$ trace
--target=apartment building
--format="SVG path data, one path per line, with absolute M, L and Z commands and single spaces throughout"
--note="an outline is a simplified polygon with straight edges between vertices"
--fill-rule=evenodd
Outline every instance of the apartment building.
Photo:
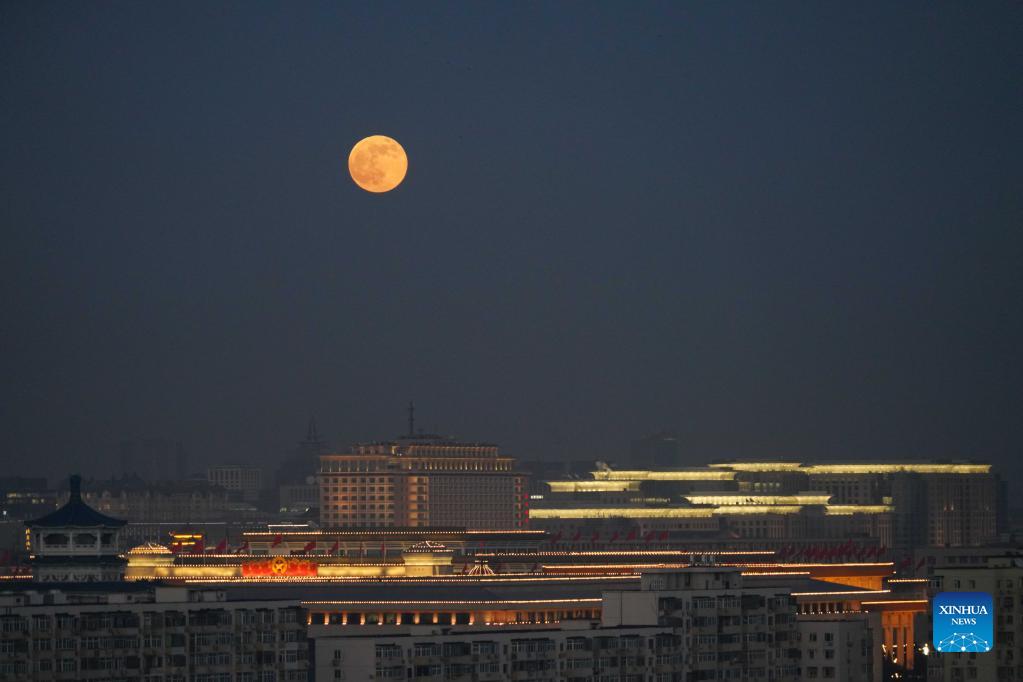
M 994 646 L 992 651 L 984 653 L 941 653 L 936 651 L 933 641 L 929 644 L 928 677 L 929 682 L 955 682 L 973 680 L 996 680 L 1003 682 L 1023 680 L 1023 558 L 1011 555 L 1001 556 L 991 555 L 980 561 L 935 567 L 930 580 L 932 592 L 986 592 L 992 595 L 994 608 Z
M 643 572 L 640 590 L 610 591 L 604 593 L 602 623 L 605 627 L 648 625 L 668 626 L 683 638 L 684 661 L 682 669 L 687 680 L 735 679 L 750 680 L 794 680 L 798 678 L 799 635 L 796 614 L 796 601 L 788 587 L 768 585 L 757 587 L 745 586 L 740 569 L 717 566 L 695 566 L 688 569 L 657 569 Z
M 881 653 L 881 614 L 865 612 L 845 613 L 802 615 L 798 616 L 798 627 L 800 632 L 801 672 L 802 680 L 824 680 L 834 682 L 879 682 L 884 678 Z
M 308 649 L 305 619 L 297 602 L 276 600 L 233 600 L 223 591 L 151 586 L 138 583 L 110 583 L 57 589 L 13 589 L 0 594 L 0 679 L 11 682 L 34 682 L 127 679 L 167 682 L 303 682 L 308 679 Z

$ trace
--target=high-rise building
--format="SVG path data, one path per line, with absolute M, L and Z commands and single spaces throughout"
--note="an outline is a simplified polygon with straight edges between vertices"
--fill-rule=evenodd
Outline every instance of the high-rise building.
M 406 436 L 393 441 L 358 444 L 347 453 L 320 455 L 320 523 L 326 527 L 441 526 L 493 529 L 523 528 L 527 523 L 527 492 L 525 476 L 515 470 L 515 459 L 500 454 L 495 444 L 463 442 L 435 435 L 419 434 Z

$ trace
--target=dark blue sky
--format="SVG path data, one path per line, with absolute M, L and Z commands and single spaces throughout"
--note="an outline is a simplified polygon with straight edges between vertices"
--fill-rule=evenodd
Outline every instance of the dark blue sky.
M 3 329 L 0 457 L 18 472 L 61 474 L 71 465 L 105 474 L 119 439 L 156 436 L 183 439 L 196 463 L 246 460 L 270 465 L 299 438 L 311 413 L 333 444 L 398 434 L 406 401 L 415 398 L 423 427 L 495 442 L 521 458 L 616 458 L 634 437 L 661 429 L 677 429 L 690 462 L 723 457 L 972 457 L 1008 463 L 1023 451 L 1023 5 L 1016 3 L 665 3 L 277 4 L 33 3 L 0 4 L 0 273 Z M 411 157 L 406 183 L 386 196 L 363 193 L 348 179 L 344 164 L 352 143 L 373 132 L 396 137 Z

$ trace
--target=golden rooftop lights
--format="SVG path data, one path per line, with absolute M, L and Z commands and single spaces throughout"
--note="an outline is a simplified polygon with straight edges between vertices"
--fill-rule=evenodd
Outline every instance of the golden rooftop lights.
M 831 493 L 821 492 L 803 492 L 791 495 L 750 494 L 740 492 L 717 492 L 713 493 L 700 493 L 683 496 L 686 500 L 693 504 L 702 505 L 742 505 L 746 506 L 761 505 L 822 505 L 827 504 L 831 497 Z
M 567 481 L 546 481 L 552 493 L 579 492 L 622 492 L 639 490 L 639 481 L 583 480 L 571 480 Z
M 725 462 L 708 464 L 709 467 L 718 470 L 728 470 L 738 472 L 797 472 L 811 474 L 841 475 L 846 474 L 882 474 L 905 473 L 936 474 L 986 474 L 991 472 L 991 464 L 963 463 L 930 463 L 926 462 L 886 463 L 882 462 L 874 463 L 810 464 L 795 462 L 771 462 Z
M 567 604 L 590 603 L 602 603 L 602 598 L 591 598 L 536 599 L 481 600 L 341 600 L 325 600 L 303 601 L 304 605 L 358 606 L 369 605 L 389 605 L 400 606 L 423 605 L 421 606 L 454 604 L 463 605 L 494 605 L 527 604 L 535 605 L 544 604 Z
M 810 474 L 882 474 L 905 473 L 934 474 L 988 474 L 991 470 L 991 464 L 969 464 L 965 463 L 949 464 L 919 463 L 895 463 L 891 464 L 879 463 L 869 464 L 825 464 L 807 465 L 804 470 Z
M 602 470 L 590 472 L 594 479 L 601 480 L 644 481 L 644 480 L 659 481 L 716 480 L 722 481 L 735 479 L 735 471 L 720 471 L 705 469 L 696 469 L 694 470 L 665 470 L 661 471 L 645 470 Z
M 561 509 L 545 508 L 535 508 L 530 511 L 530 518 L 535 519 L 587 519 L 610 518 L 711 518 L 713 514 L 713 509 L 673 508 L 605 508 L 565 508 Z
M 825 515 L 842 515 L 865 514 L 879 514 L 894 512 L 894 507 L 890 505 L 857 505 L 849 504 L 845 505 L 835 504 L 830 504 L 825 507 Z
M 799 462 L 786 462 L 782 461 L 772 462 L 738 462 L 712 463 L 707 466 L 716 469 L 725 469 L 734 471 L 753 472 L 766 472 L 797 471 L 805 465 Z

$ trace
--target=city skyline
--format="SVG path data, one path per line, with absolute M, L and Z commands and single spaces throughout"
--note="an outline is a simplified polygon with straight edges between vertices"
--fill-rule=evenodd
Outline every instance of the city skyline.
M 60 471 L 97 460 L 124 438 L 166 438 L 184 442 L 196 466 L 240 459 L 271 466 L 312 412 L 332 439 L 348 443 L 391 433 L 408 398 L 421 402 L 425 420 L 461 437 L 492 439 L 522 458 L 605 457 L 642 435 L 671 429 L 693 456 L 990 458 L 1019 479 L 1023 291 L 1020 187 L 1020 7 L 878 5 L 822 8 L 702 5 L 496 8 L 470 5 L 382 10 L 315 3 L 294 7 L 46 6 L 5 2 L 0 33 L 5 70 L 0 189 L 4 207 L 4 423 L 0 443 L 5 461 L 39 474 L 43 459 Z M 408 151 L 410 171 L 399 188 L 375 197 L 348 178 L 346 156 L 356 141 L 374 133 L 393 135 Z

